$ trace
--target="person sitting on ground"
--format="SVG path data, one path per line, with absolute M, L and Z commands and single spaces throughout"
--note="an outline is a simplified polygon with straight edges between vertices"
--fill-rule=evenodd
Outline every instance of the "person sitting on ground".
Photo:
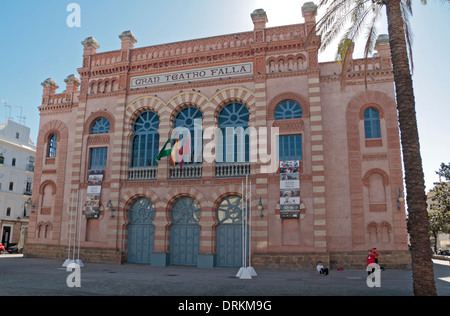
M 324 268 L 323 263 L 322 265 L 322 261 L 319 261 L 316 267 L 317 273 L 318 275 L 322 275 L 323 276 L 328 275 L 328 268 Z

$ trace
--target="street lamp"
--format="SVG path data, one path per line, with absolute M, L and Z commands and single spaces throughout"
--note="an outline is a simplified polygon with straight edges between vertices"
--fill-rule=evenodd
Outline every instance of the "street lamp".
M 263 211 L 264 209 L 262 205 L 261 197 L 260 196 L 257 208 L 258 211 L 260 211 L 260 217 L 263 218 L 264 216 Z
M 31 206 L 34 210 L 35 207 L 35 205 L 32 201 L 31 197 L 29 197 L 25 202 L 24 206 L 27 208 Z M 33 210 L 30 212 L 35 213 L 35 211 Z
M 404 199 L 402 195 L 400 187 L 398 190 L 399 192 L 397 200 L 398 204 L 397 208 L 400 212 L 401 207 L 401 203 L 405 200 Z
M 111 218 L 115 218 L 114 211 L 115 213 L 115 209 L 113 207 L 111 200 L 109 200 L 106 205 L 106 209 L 104 210 L 109 211 L 110 209 L 111 213 Z

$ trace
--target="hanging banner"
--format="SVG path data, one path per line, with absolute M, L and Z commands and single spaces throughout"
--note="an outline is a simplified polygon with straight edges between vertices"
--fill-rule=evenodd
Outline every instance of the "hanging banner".
M 100 215 L 100 205 L 101 185 L 103 180 L 104 170 L 89 170 L 88 184 L 87 191 L 87 200 L 85 206 L 85 215 L 87 219 L 98 219 Z
M 300 180 L 299 169 L 300 165 L 298 159 L 293 161 L 280 161 L 280 218 L 300 218 Z

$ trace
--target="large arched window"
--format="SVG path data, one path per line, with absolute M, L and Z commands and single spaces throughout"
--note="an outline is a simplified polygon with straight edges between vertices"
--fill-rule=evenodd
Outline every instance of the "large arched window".
M 366 139 L 381 138 L 381 132 L 379 116 L 379 111 L 374 108 L 369 108 L 364 111 L 364 123 L 365 137 Z
M 216 156 L 217 162 L 248 162 L 249 160 L 250 137 L 249 128 L 249 118 L 250 114 L 248 108 L 244 105 L 238 102 L 232 102 L 225 106 L 219 113 L 218 120 L 219 128 L 221 129 L 223 142 L 220 142 L 220 137 L 218 137 L 217 151 Z
M 110 128 L 110 124 L 109 120 L 103 117 L 99 118 L 98 118 L 92 125 L 90 133 L 93 134 L 104 134 L 109 133 Z
M 47 157 L 52 158 L 56 157 L 57 139 L 57 135 L 53 133 L 49 136 L 48 140 Z
M 190 139 L 185 141 L 188 141 L 188 147 L 185 142 L 184 148 L 189 148 L 191 154 L 190 161 L 186 161 L 186 155 L 183 162 L 186 164 L 193 163 L 202 163 L 202 130 L 201 121 L 203 118 L 202 112 L 197 108 L 192 106 L 180 110 L 175 118 L 174 126 L 187 128 L 190 132 Z M 185 150 L 183 154 L 188 154 Z M 196 127 L 195 123 L 199 123 Z
M 131 167 L 147 167 L 156 165 L 156 156 L 158 155 L 159 143 L 159 135 L 158 130 L 160 121 L 158 115 L 152 111 L 147 111 L 137 117 L 134 124 L 134 136 L 132 142 L 132 158 Z
M 301 108 L 300 104 L 292 100 L 286 100 L 278 104 L 278 105 L 275 109 L 274 114 L 274 118 L 277 120 L 302 118 L 303 112 L 302 108 Z

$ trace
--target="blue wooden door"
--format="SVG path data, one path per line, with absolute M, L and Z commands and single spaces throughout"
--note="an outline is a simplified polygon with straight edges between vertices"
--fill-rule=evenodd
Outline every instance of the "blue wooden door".
M 200 228 L 198 225 L 198 221 L 200 214 L 200 210 L 198 202 L 194 199 L 186 196 L 187 197 L 181 197 L 174 202 L 171 211 L 171 218 L 173 225 L 171 226 L 170 239 L 170 265 L 180 265 L 193 266 L 197 265 L 197 261 L 200 244 Z
M 240 196 L 232 195 L 223 199 L 220 203 L 217 209 L 217 217 L 219 224 L 216 229 L 216 265 L 222 267 L 238 267 L 242 266 L 242 231 L 242 212 L 241 207 L 242 201 Z
M 134 201 L 129 210 L 129 216 L 130 224 L 128 228 L 128 263 L 145 264 L 150 264 L 154 246 L 154 227 L 152 223 L 155 215 L 155 209 L 153 204 L 149 199 L 142 197 Z
M 217 227 L 216 234 L 216 265 L 222 267 L 238 267 L 242 266 L 242 224 L 222 224 Z

